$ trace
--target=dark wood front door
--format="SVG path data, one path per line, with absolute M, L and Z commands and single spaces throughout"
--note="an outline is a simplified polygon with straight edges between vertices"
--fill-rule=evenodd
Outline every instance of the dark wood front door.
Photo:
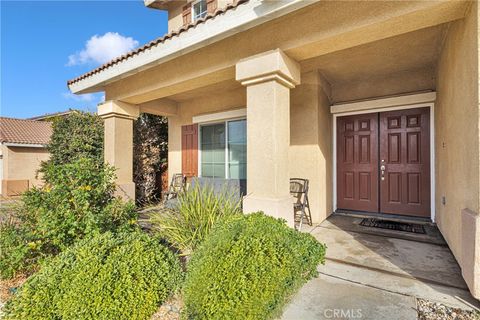
M 338 118 L 337 123 L 337 191 L 338 207 L 344 209 L 378 212 L 378 113 L 342 117 Z
M 380 113 L 380 212 L 430 217 L 430 124 L 428 108 L 420 108 Z
M 403 215 L 430 217 L 430 121 L 428 108 L 418 108 L 405 110 L 349 116 L 337 118 L 337 208 L 359 211 L 379 212 Z

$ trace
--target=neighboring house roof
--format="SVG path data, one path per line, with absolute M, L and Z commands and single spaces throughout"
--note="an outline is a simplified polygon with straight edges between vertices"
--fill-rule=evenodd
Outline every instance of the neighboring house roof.
M 26 119 L 29 120 L 43 121 L 47 120 L 47 121 L 57 117 L 61 117 L 66 116 L 77 110 L 75 110 L 69 109 L 71 110 L 58 112 L 53 113 L 49 113 L 42 115 L 33 117 Z
M 153 47 L 163 43 L 167 40 L 179 35 L 188 30 L 206 22 L 206 21 L 235 8 L 240 5 L 249 1 L 250 0 L 236 0 L 233 4 L 229 4 L 224 8 L 217 9 L 214 13 L 208 14 L 204 17 L 197 20 L 187 25 L 183 26 L 179 29 L 171 32 L 148 43 L 138 48 L 112 60 L 78 77 L 71 80 L 67 81 L 67 84 L 70 85 L 110 67 L 120 62 L 128 59 L 136 55 Z
M 0 117 L 0 142 L 3 143 L 27 144 L 44 145 L 48 144 L 52 133 L 52 128 L 50 122 L 39 121 Z

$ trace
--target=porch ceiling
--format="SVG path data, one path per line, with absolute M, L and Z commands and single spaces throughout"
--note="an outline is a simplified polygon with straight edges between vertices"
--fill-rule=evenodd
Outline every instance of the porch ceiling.
M 237 89 L 242 87 L 240 83 L 234 79 L 230 79 L 222 82 L 216 83 L 211 85 L 180 93 L 170 96 L 170 99 L 174 100 L 178 102 L 182 102 L 194 99 L 215 95 L 222 93 L 228 92 L 232 90 Z
M 445 34 L 448 28 L 448 23 L 423 29 L 344 50 L 313 58 L 301 62 L 302 74 L 314 70 L 319 70 L 331 85 L 335 87 L 347 83 L 359 82 L 365 79 L 387 77 L 393 74 L 414 70 L 425 70 L 433 80 L 438 57 Z M 178 102 L 182 102 L 207 96 L 216 95 L 236 89 L 241 88 L 240 84 L 233 79 L 172 95 L 169 98 Z
M 393 74 L 410 70 L 425 69 L 435 69 L 442 42 L 449 24 L 443 24 L 437 26 L 431 27 L 359 46 L 340 51 L 306 60 L 301 62 L 302 72 L 307 72 L 318 68 L 331 84 L 358 81 L 367 78 L 387 76 Z
M 302 63 L 302 72 L 320 68 L 330 83 L 345 83 L 363 78 L 367 75 L 371 77 L 410 69 L 432 67 L 435 61 L 445 27 L 440 25 L 464 17 L 465 9 L 468 3 L 461 1 L 413 1 L 374 2 L 362 1 L 353 3 L 338 1 L 320 1 L 279 19 L 273 20 L 184 54 L 156 66 L 147 68 L 117 81 L 108 84 L 104 87 L 106 98 L 136 104 L 167 97 L 177 101 L 189 100 L 198 95 L 235 88 L 237 84 L 233 83 L 236 63 L 241 59 L 263 52 L 279 48 L 292 58 Z

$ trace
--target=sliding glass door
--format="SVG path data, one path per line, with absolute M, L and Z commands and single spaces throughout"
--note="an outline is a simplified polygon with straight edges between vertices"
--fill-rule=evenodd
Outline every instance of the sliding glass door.
M 241 119 L 212 124 L 204 125 L 200 125 L 200 165 L 201 171 L 200 173 L 202 177 L 237 179 L 246 179 L 246 164 L 247 160 L 246 155 L 246 119 Z

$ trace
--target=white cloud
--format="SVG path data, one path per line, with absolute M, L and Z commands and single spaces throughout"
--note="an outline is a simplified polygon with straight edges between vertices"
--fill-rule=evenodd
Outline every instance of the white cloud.
M 88 94 L 76 95 L 70 92 L 65 92 L 61 95 L 66 99 L 68 99 L 76 101 L 89 102 L 93 101 L 96 97 L 92 94 Z
M 93 35 L 85 44 L 85 48 L 78 52 L 69 56 L 67 66 L 70 66 L 89 63 L 102 64 L 111 60 L 133 49 L 138 46 L 139 42 L 131 37 L 125 37 L 115 32 L 108 32 L 103 35 Z
M 62 95 L 65 99 L 72 100 L 79 102 L 84 102 L 89 103 L 87 102 L 103 101 L 104 97 L 104 95 L 100 96 L 100 98 L 98 94 L 90 94 L 90 93 L 79 95 L 74 94 L 70 92 L 66 92 L 62 93 Z

